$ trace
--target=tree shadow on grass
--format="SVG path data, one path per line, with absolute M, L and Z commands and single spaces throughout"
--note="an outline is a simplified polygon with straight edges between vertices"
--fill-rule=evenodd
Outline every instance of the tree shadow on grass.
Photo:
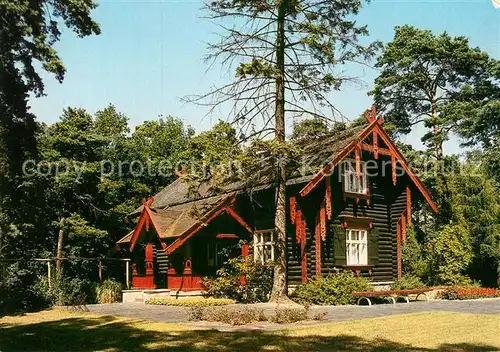
M 368 340 L 353 336 L 342 335 L 329 337 L 321 336 L 305 336 L 297 337 L 287 336 L 285 332 L 269 332 L 261 331 L 239 332 L 221 332 L 214 330 L 158 331 L 145 331 L 110 316 L 105 316 L 97 318 L 68 318 L 55 321 L 13 326 L 3 325 L 0 329 L 0 351 L 91 351 L 100 350 L 123 351 L 136 351 L 140 350 L 159 351 L 173 350 L 182 351 L 256 351 L 265 349 L 291 351 L 335 351 L 339 350 L 358 351 L 485 351 L 497 350 L 495 346 L 462 344 L 443 344 L 437 349 L 423 349 L 383 339 Z

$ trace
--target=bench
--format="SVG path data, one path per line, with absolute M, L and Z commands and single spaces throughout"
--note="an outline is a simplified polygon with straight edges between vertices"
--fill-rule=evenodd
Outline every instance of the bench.
M 431 288 L 427 288 L 425 289 L 421 289 L 399 290 L 379 291 L 359 292 L 353 292 L 353 297 L 359 297 L 357 304 L 360 304 L 363 300 L 367 301 L 368 305 L 372 305 L 370 298 L 383 297 L 390 299 L 393 304 L 396 304 L 396 299 L 400 298 L 404 299 L 408 304 L 410 302 L 409 295 L 416 295 L 415 300 L 417 300 L 420 295 L 424 295 L 426 302 L 428 299 L 427 292 L 431 291 Z

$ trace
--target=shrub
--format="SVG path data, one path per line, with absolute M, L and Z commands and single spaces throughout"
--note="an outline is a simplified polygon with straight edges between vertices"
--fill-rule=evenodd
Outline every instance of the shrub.
M 121 301 L 122 291 L 122 287 L 121 283 L 111 279 L 107 279 L 101 284 L 96 287 L 96 295 L 97 303 L 103 304 L 104 303 L 115 303 Z
M 0 279 L 0 315 L 7 313 L 11 313 L 23 311 L 31 311 L 41 309 L 46 307 L 51 303 L 47 300 L 45 292 L 38 287 L 41 280 L 34 272 L 33 268 L 24 265 L 20 263 L 15 263 L 7 266 L 3 275 Z
M 203 283 L 207 289 L 206 295 L 217 298 L 227 298 L 244 303 L 266 302 L 269 298 L 272 287 L 273 271 L 271 266 L 255 262 L 249 257 L 243 258 L 230 258 L 218 272 L 218 277 L 214 279 L 204 279 Z M 242 284 L 240 280 L 241 277 L 245 277 L 246 283 Z
M 306 309 L 294 308 L 287 308 L 281 309 L 277 308 L 274 315 L 269 319 L 269 321 L 280 324 L 286 324 L 298 322 L 303 320 L 307 320 L 308 315 Z
M 230 299 L 204 298 L 189 298 L 181 299 L 169 298 L 157 297 L 155 298 L 150 298 L 146 300 L 145 304 L 156 305 L 176 306 L 187 307 L 200 307 L 221 306 L 235 303 Z
M 277 308 L 272 316 L 266 317 L 262 309 L 251 308 L 247 307 L 242 309 L 226 308 L 211 308 L 201 307 L 192 307 L 189 312 L 189 320 L 194 321 L 206 321 L 219 322 L 234 325 L 243 325 L 258 322 L 268 321 L 279 324 L 288 324 L 306 320 L 324 320 L 327 314 L 326 312 L 320 312 L 311 316 L 309 314 L 309 310 L 306 308 Z
M 355 304 L 356 300 L 352 295 L 353 292 L 371 291 L 372 287 L 366 278 L 357 278 L 349 271 L 342 271 L 324 278 L 316 278 L 311 280 L 305 285 L 298 286 L 291 296 L 292 299 L 301 304 L 332 305 L 338 305 Z
M 39 282 L 35 285 L 35 289 L 43 295 L 45 300 L 51 305 L 55 305 L 64 306 L 86 304 L 95 302 L 95 294 L 96 292 L 95 285 L 89 280 L 77 278 L 69 278 L 61 274 L 56 274 L 51 280 L 50 288 L 46 277 L 40 278 Z
M 216 322 L 220 322 L 232 325 L 245 325 L 254 322 L 265 321 L 267 320 L 262 309 L 249 308 L 241 309 L 215 308 L 209 309 L 197 307 L 191 309 L 190 316 L 190 320 L 200 320 Z
M 455 287 L 451 287 L 446 289 L 440 293 L 440 297 L 444 299 L 451 300 L 462 300 L 484 298 L 489 298 L 500 297 L 500 290 L 492 288 L 469 288 Z
M 433 240 L 430 241 L 428 251 L 430 258 L 430 268 L 431 280 L 435 283 L 449 285 L 461 285 L 464 281 L 464 274 L 472 258 L 471 242 L 469 233 L 463 225 L 459 224 L 449 224 L 444 227 Z
M 416 276 L 421 277 L 425 275 L 427 270 L 426 263 L 424 259 L 422 251 L 422 247 L 418 241 L 416 234 L 415 228 L 412 226 L 407 229 L 407 238 L 406 242 L 402 245 L 402 268 L 404 274 Z
M 405 290 L 418 289 L 425 288 L 426 286 L 421 280 L 418 276 L 410 275 L 406 274 L 408 275 L 403 275 L 401 279 L 396 280 L 391 286 L 391 290 Z

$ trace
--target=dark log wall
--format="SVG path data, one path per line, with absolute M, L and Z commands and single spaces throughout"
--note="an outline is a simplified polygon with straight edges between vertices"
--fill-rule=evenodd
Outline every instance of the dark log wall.
M 397 232 L 397 224 L 403 212 L 406 208 L 406 188 L 402 181 L 401 184 L 397 184 L 395 188 L 395 196 L 392 202 L 391 207 L 391 228 L 393 235 L 393 243 L 394 253 L 396 253 L 397 247 L 397 240 L 396 236 Z M 392 261 L 393 278 L 397 278 L 397 258 L 395 254 Z
M 332 225 L 342 220 L 343 215 L 359 217 L 366 217 L 372 219 L 373 228 L 378 231 L 378 259 L 370 277 L 367 271 L 362 271 L 362 275 L 378 282 L 394 281 L 396 274 L 397 265 L 396 252 L 396 230 L 397 222 L 406 205 L 406 195 L 405 190 L 408 180 L 406 176 L 398 177 L 398 182 L 395 187 L 392 182 L 391 172 L 379 173 L 379 176 L 370 177 L 369 183 L 371 198 L 370 204 L 364 199 L 360 199 L 358 204 L 354 198 L 344 198 L 342 181 L 338 176 L 338 167 L 331 177 L 332 209 L 332 219 L 327 222 L 327 235 L 325 241 L 321 241 L 322 250 L 321 267 L 322 276 L 326 276 L 342 266 L 336 265 L 334 245 L 334 235 L 331 228 Z M 288 196 L 297 195 L 298 203 L 305 214 L 307 225 L 307 270 L 309 278 L 314 277 L 316 273 L 316 256 L 314 227 L 316 218 L 325 194 L 324 180 L 323 183 L 309 195 L 305 199 L 301 199 L 297 192 L 306 184 L 297 185 L 289 188 Z M 288 277 L 289 285 L 295 285 L 301 283 L 301 260 L 300 245 L 296 240 L 295 227 L 288 218 L 287 242 L 288 254 Z M 380 157 L 379 166 L 381 170 L 384 159 Z

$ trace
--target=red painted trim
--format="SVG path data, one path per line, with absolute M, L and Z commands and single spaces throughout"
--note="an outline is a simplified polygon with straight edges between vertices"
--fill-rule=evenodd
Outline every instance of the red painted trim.
M 331 185 L 331 180 L 329 175 L 325 179 L 326 186 L 325 191 L 325 198 L 326 214 L 328 219 L 331 220 L 332 216 L 332 204 Z
M 373 139 L 373 150 L 375 159 L 377 160 L 379 155 L 380 150 L 378 146 L 378 134 L 376 130 L 374 130 L 373 133 L 372 137 Z
M 402 274 L 402 257 L 401 238 L 401 225 L 400 221 L 398 221 L 397 226 L 397 274 L 397 278 L 401 280 Z
M 147 276 L 149 275 L 153 275 L 153 257 L 154 259 L 153 250 L 154 248 L 152 243 L 149 243 L 146 245 L 145 252 L 146 272 L 145 270 Z
M 245 258 L 249 255 L 249 247 L 248 243 L 244 243 L 242 246 L 242 257 Z
M 237 235 L 233 234 L 227 234 L 221 233 L 216 235 L 216 239 L 239 239 L 239 237 Z
M 402 212 L 404 213 L 401 216 L 401 227 L 402 243 L 404 244 L 406 241 L 407 230 L 406 223 L 406 212 Z
M 292 196 L 294 197 L 290 197 L 290 219 L 292 224 L 295 224 L 296 216 L 296 197 Z
M 319 217 L 316 217 L 315 234 L 315 267 L 316 275 L 317 277 L 321 277 L 321 228 Z
M 142 276 L 138 276 L 134 275 L 132 278 L 132 287 L 135 289 L 154 289 L 157 287 L 154 283 L 154 278 L 152 275 Z
M 376 121 L 377 120 L 376 113 L 376 106 L 374 105 L 372 105 L 370 119 L 371 121 L 370 122 Z
M 396 157 L 393 155 L 391 155 L 391 161 L 392 177 L 393 185 L 396 185 L 397 181 L 396 166 Z
M 149 224 L 152 223 L 160 243 L 162 242 L 160 237 L 161 233 L 159 228 L 154 218 L 150 209 L 150 205 L 154 202 L 154 198 L 150 197 L 147 201 L 142 200 L 143 208 L 139 221 L 131 237 L 130 244 L 130 252 L 132 252 L 134 248 L 140 233 L 143 227 L 146 226 L 146 230 L 149 231 Z
M 253 234 L 254 230 L 244 221 L 244 219 L 239 216 L 232 208 L 228 207 L 226 207 L 226 210 L 229 215 L 230 215 L 241 225 L 251 234 Z
M 301 247 L 301 279 L 302 283 L 306 283 L 307 281 L 307 254 L 306 247 L 307 243 L 306 224 L 305 220 L 302 215 L 302 212 L 300 215 L 300 233 L 301 239 L 300 243 Z
M 412 224 L 412 212 L 411 214 L 412 209 L 411 190 L 411 189 L 408 185 L 406 188 L 406 207 L 407 221 L 409 228 Z
M 417 187 L 428 203 L 433 210 L 436 214 L 439 210 L 437 206 L 433 201 L 430 193 L 425 186 L 415 174 L 410 169 L 406 160 L 403 156 L 397 149 L 393 142 L 381 127 L 377 124 L 376 129 L 377 131 L 384 142 L 389 148 L 397 157 L 400 163 L 410 178 L 414 183 Z
M 331 172 L 337 165 L 341 161 L 348 155 L 349 155 L 358 143 L 360 141 L 366 138 L 375 127 L 378 123 L 378 121 L 374 121 L 361 132 L 358 138 L 349 143 L 346 147 L 331 159 L 322 169 L 317 172 L 305 187 L 299 192 L 302 197 L 308 194 L 322 181 L 324 177 L 328 176 Z
M 369 220 L 365 219 L 349 218 L 345 218 L 344 221 L 344 226 L 345 228 L 354 229 L 368 229 L 373 227 L 373 222 L 370 218 Z
M 326 239 L 326 215 L 325 202 L 323 202 L 320 209 L 320 225 L 321 237 L 324 242 Z
M 130 244 L 130 252 L 132 252 L 135 246 L 137 240 L 141 231 L 145 224 L 147 214 L 145 210 L 143 210 L 139 219 L 138 224 L 137 224 L 131 237 Z
M 295 222 L 296 228 L 296 239 L 297 243 L 301 243 L 302 239 L 302 232 L 301 234 L 302 228 L 302 220 L 303 222 L 302 216 L 302 212 L 300 208 L 296 210 L 296 218 Z
M 361 149 L 375 154 L 375 159 L 378 159 L 378 154 L 387 155 L 391 157 L 392 153 L 389 149 L 385 148 L 380 148 L 377 146 L 375 146 L 375 143 L 379 144 L 378 143 L 378 138 L 375 138 L 376 134 L 376 131 L 373 132 L 374 138 L 374 146 L 369 145 L 370 144 L 362 143 L 360 145 Z
M 357 143 L 355 149 L 355 159 L 356 177 L 359 179 L 361 175 L 361 155 L 360 157 L 361 152 L 360 145 L 362 143 Z
M 357 140 L 355 140 L 350 143 L 340 152 L 332 158 L 328 164 L 315 174 L 308 184 L 301 189 L 300 194 L 303 197 L 308 194 L 320 183 L 322 179 L 330 174 L 331 170 L 353 150 L 358 142 L 364 140 L 372 131 L 383 140 L 391 152 L 398 160 L 410 178 L 415 184 L 433 210 L 433 211 L 438 212 L 438 207 L 432 200 L 430 193 L 417 176 L 410 169 L 407 162 L 386 133 L 381 126 L 383 122 L 383 118 L 374 121 L 361 132 Z

